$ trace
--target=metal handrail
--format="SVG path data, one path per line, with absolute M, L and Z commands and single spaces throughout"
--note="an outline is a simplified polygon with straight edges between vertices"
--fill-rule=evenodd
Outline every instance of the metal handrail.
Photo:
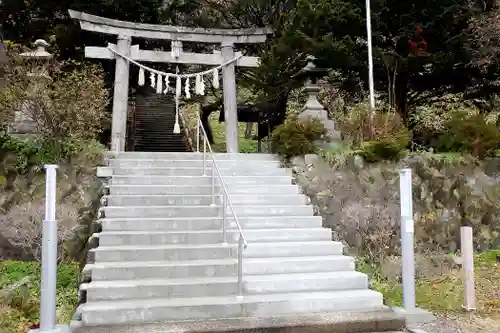
M 206 164 L 207 146 L 212 160 L 212 202 L 211 206 L 215 206 L 215 183 L 216 173 L 220 181 L 223 190 L 222 197 L 222 226 L 223 244 L 227 245 L 227 205 L 229 207 L 239 232 L 238 245 L 238 262 L 237 266 L 238 270 L 238 297 L 243 297 L 243 268 L 242 264 L 243 250 L 247 248 L 248 244 L 245 238 L 240 224 L 229 196 L 228 191 L 219 168 L 216 162 L 213 150 L 211 146 L 205 129 L 202 123 L 198 111 L 197 114 L 197 124 L 196 147 L 198 153 L 200 150 L 200 134 L 203 134 L 203 176 L 207 176 L 206 171 Z

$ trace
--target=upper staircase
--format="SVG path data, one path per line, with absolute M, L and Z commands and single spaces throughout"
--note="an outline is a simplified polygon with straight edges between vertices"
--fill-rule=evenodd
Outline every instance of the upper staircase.
M 233 216 L 228 202 L 223 202 L 224 187 L 218 177 L 212 178 L 212 160 L 207 153 L 205 163 L 202 153 L 168 153 L 122 152 L 109 162 L 113 172 L 103 212 L 102 229 L 97 247 L 91 250 L 90 261 L 83 271 L 87 278 L 80 288 L 84 301 L 77 309 L 72 327 L 78 332 L 191 332 L 242 331 L 247 329 L 316 326 L 329 327 L 328 332 L 368 332 L 397 331 L 405 322 L 384 306 L 382 294 L 369 289 L 367 275 L 355 271 L 354 258 L 343 255 L 343 244 L 331 240 L 331 230 L 322 227 L 322 218 L 314 215 L 309 200 L 293 182 L 291 169 L 281 168 L 276 156 L 265 154 L 214 154 L 237 220 Z M 239 234 L 237 221 L 248 246 L 242 253 L 242 295 L 238 289 L 238 244 Z M 223 237 L 223 206 L 226 210 L 227 228 L 227 245 Z M 215 196 L 212 200 L 212 180 Z
M 152 94 L 148 95 L 139 95 L 136 97 L 135 104 L 132 141 L 133 140 L 133 151 L 166 152 L 188 152 L 186 141 L 182 127 L 182 122 L 180 122 L 181 130 L 181 134 L 173 133 L 175 121 L 175 106 L 174 99 L 171 94 Z

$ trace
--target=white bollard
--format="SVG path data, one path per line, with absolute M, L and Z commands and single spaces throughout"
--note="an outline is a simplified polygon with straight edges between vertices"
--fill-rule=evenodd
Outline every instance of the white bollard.
M 473 231 L 472 227 L 468 226 L 462 226 L 460 230 L 461 242 L 461 256 L 463 276 L 464 290 L 464 303 L 463 308 L 467 311 L 471 311 L 476 310 L 475 283 L 474 274 L 474 264 L 473 235 Z
M 42 240 L 42 265 L 41 288 L 40 321 L 40 331 L 50 331 L 55 329 L 56 321 L 56 287 L 57 265 L 57 247 L 58 239 L 57 232 L 56 209 L 56 175 L 57 165 L 45 165 L 46 173 L 46 188 L 45 211 L 45 219 L 43 223 Z
M 416 306 L 415 297 L 415 275 L 414 252 L 414 227 L 412 193 L 412 169 L 402 169 L 400 172 L 400 194 L 401 216 L 401 240 L 402 262 L 403 297 L 404 311 L 414 311 Z

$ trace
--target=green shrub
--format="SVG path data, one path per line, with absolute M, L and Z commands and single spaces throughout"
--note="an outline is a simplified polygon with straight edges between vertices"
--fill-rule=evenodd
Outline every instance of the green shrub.
M 294 117 L 276 128 L 271 135 L 271 144 L 273 153 L 276 153 L 286 159 L 296 156 L 299 156 L 315 152 L 316 149 L 313 141 L 321 140 L 324 136 L 326 132 L 325 128 L 321 122 L 317 119 L 300 121 Z
M 104 146 L 96 141 L 85 141 L 69 138 L 65 140 L 57 141 L 41 141 L 31 138 L 21 139 L 0 131 L 0 170 L 5 172 L 9 171 L 23 174 L 33 168 L 41 168 L 43 164 L 52 163 L 58 163 L 62 161 L 71 162 L 72 158 L 76 157 L 83 158 L 93 161 L 98 159 L 104 150 Z
M 408 132 L 401 118 L 397 113 L 389 111 L 378 111 L 374 113 L 371 112 L 366 104 L 361 103 L 350 108 L 345 116 L 340 121 L 340 125 L 343 136 L 343 140 L 348 144 L 354 147 L 360 147 L 363 142 L 398 136 L 399 137 L 402 132 Z
M 460 112 L 460 113 L 469 114 L 473 113 L 477 111 L 472 104 L 464 100 L 463 95 L 460 94 L 456 95 L 449 95 L 430 105 L 425 105 L 417 106 L 411 115 L 410 120 L 412 124 L 412 130 L 418 133 L 426 134 L 441 133 L 445 130 L 446 123 L 449 122 L 453 114 Z
M 500 147 L 500 133 L 497 125 L 493 122 L 487 121 L 487 116 L 483 114 L 470 114 L 463 112 L 457 112 L 452 115 L 450 119 L 445 125 L 443 132 L 438 135 L 431 143 L 432 148 L 438 152 L 457 152 L 470 154 L 481 159 L 488 156 L 495 156 L 496 152 Z
M 360 148 L 357 152 L 357 154 L 363 157 L 367 162 L 372 163 L 379 162 L 385 160 L 397 160 L 405 156 L 407 151 L 406 149 L 408 141 L 404 138 L 394 140 L 393 138 L 383 138 L 376 140 L 366 142 L 362 144 Z
M 355 153 L 361 156 L 368 162 L 372 163 L 387 160 L 396 160 L 404 156 L 406 153 L 409 140 L 409 133 L 398 114 L 394 112 L 378 111 L 372 114 L 364 103 L 360 103 L 350 109 L 347 115 L 342 119 L 341 124 L 344 140 L 354 149 Z

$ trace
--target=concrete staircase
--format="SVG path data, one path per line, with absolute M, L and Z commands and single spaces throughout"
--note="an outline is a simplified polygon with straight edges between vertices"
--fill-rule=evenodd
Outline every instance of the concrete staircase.
M 175 121 L 175 110 L 174 97 L 170 94 L 165 95 L 153 93 L 153 94 L 145 96 L 140 95 L 136 97 L 135 112 L 134 147 L 134 151 L 165 152 L 184 152 L 188 151 L 181 124 L 181 134 L 177 134 L 173 133 Z
M 222 244 L 221 186 L 218 178 L 215 183 L 216 205 L 212 207 L 212 163 L 207 154 L 207 176 L 202 176 L 202 153 L 165 153 L 125 152 L 110 161 L 113 172 L 97 247 L 91 250 L 90 261 L 84 271 L 88 281 L 80 286 L 83 302 L 75 314 L 73 325 L 77 332 L 189 332 L 242 331 L 256 329 L 276 329 L 317 325 L 332 328 L 327 332 L 358 332 L 393 331 L 401 328 L 405 321 L 383 306 L 382 294 L 368 289 L 367 275 L 355 271 L 354 258 L 343 255 L 342 243 L 331 241 L 331 230 L 322 227 L 322 218 L 314 215 L 308 198 L 292 183 L 292 170 L 281 168 L 276 156 L 264 154 L 214 154 L 248 244 L 243 253 L 244 297 L 238 297 L 237 282 L 237 226 L 228 209 L 228 244 Z

